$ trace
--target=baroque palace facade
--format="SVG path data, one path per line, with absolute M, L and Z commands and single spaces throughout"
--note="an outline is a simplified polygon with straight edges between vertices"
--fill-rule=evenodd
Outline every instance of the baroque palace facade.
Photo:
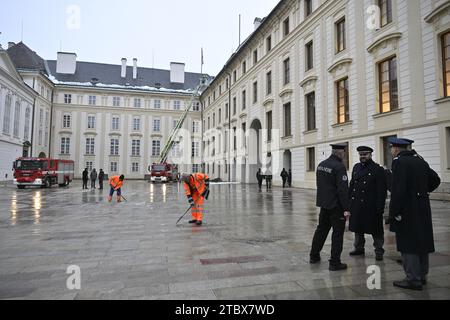
M 124 174 L 131 179 L 143 179 L 152 163 L 158 162 L 161 153 L 174 128 L 188 106 L 192 105 L 178 137 L 176 146 L 169 155 L 168 161 L 180 164 L 179 171 L 201 171 L 201 109 L 199 99 L 194 97 L 193 93 L 201 81 L 205 81 L 201 74 L 185 72 L 185 65 L 181 63 L 171 63 L 170 70 L 143 68 L 137 66 L 137 59 L 133 59 L 133 66 L 127 66 L 127 60 L 123 57 L 121 65 L 112 65 L 78 61 L 75 53 L 58 52 L 57 60 L 45 60 L 29 48 L 23 42 L 17 44 L 9 43 L 6 56 L 11 59 L 10 69 L 18 72 L 16 79 L 22 86 L 27 88 L 29 97 L 22 103 L 23 107 L 34 111 L 33 116 L 19 122 L 29 123 L 31 127 L 29 136 L 17 137 L 16 150 L 7 155 L 7 160 L 2 156 L 1 162 L 9 176 L 2 176 L 3 180 L 12 180 L 12 161 L 16 158 L 22 156 L 22 144 L 30 142 L 31 146 L 26 155 L 36 157 L 48 157 L 75 160 L 75 177 L 80 178 L 83 170 L 102 169 L 108 174 Z M 12 107 L 5 106 L 6 86 L 2 93 L 1 117 Z M 12 129 L 14 121 L 10 110 L 7 123 Z M 19 112 L 17 117 L 24 117 L 25 112 Z M 2 139 L 0 147 L 8 145 Z M 20 132 L 24 132 L 24 123 Z
M 360 160 L 356 148 L 362 144 L 374 148 L 374 160 L 389 169 L 392 161 L 387 140 L 391 135 L 415 140 L 414 147 L 440 175 L 443 182 L 440 192 L 450 193 L 450 1 L 438 0 L 281 0 L 265 19 L 255 19 L 255 30 L 239 47 L 200 98 L 204 106 L 203 125 L 205 129 L 205 169 L 211 176 L 238 182 L 255 183 L 257 167 L 274 176 L 274 185 L 281 185 L 281 168 L 292 169 L 294 187 L 315 188 L 315 170 L 319 162 L 330 155 L 329 143 L 346 143 L 348 153 L 347 166 L 350 170 Z

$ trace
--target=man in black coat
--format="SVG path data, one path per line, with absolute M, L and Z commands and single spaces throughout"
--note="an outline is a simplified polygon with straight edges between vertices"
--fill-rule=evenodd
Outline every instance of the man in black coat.
M 291 169 L 289 169 L 288 174 L 288 178 L 287 183 L 288 181 L 288 187 L 291 188 L 292 186 L 292 173 Z
M 321 208 L 319 219 L 319 223 L 314 235 L 310 256 L 310 263 L 314 264 L 320 262 L 320 253 L 323 247 L 329 232 L 333 227 L 331 257 L 329 264 L 329 271 L 347 270 L 347 265 L 342 263 L 340 259 L 343 247 L 343 239 L 345 228 L 346 219 L 350 216 L 348 196 L 349 192 L 348 183 L 347 170 L 343 162 L 346 145 L 331 145 L 333 149 L 332 154 L 329 158 L 319 164 L 316 172 L 317 180 L 317 206 Z
M 427 162 L 409 147 L 413 141 L 395 138 L 390 140 L 391 146 L 391 152 L 393 157 L 392 170 L 393 175 L 390 207 L 389 212 L 390 230 L 396 233 L 397 250 L 402 254 L 403 265 L 406 276 L 405 280 L 393 282 L 394 286 L 415 290 L 421 290 L 426 285 L 429 268 L 429 254 L 435 252 L 431 210 L 429 196 L 440 184 L 440 179 L 436 172 L 430 168 Z
M 288 178 L 288 174 L 286 170 L 285 169 L 284 167 L 280 175 L 282 179 L 282 184 L 284 189 L 286 187 L 286 183 Z
M 372 160 L 373 149 L 366 146 L 361 146 L 357 148 L 360 156 L 360 162 L 354 166 L 352 174 L 352 179 L 350 183 L 350 211 L 349 230 L 355 233 L 354 251 L 350 252 L 350 256 L 360 256 L 365 254 L 365 234 L 369 234 L 373 236 L 376 258 L 377 261 L 382 261 L 384 253 L 383 244 L 384 246 L 384 234 L 383 217 L 387 192 L 386 179 L 384 169 Z
M 263 179 L 263 174 L 262 176 L 261 168 L 259 168 L 257 172 L 256 176 L 258 183 L 259 190 L 261 191 Z
M 88 189 L 87 184 L 87 183 L 89 179 L 89 173 L 87 168 L 86 167 L 82 174 L 83 188 L 84 189 Z
M 99 189 L 102 190 L 103 190 L 103 182 L 105 175 L 103 169 L 100 169 L 99 176 L 98 174 L 99 185 Z

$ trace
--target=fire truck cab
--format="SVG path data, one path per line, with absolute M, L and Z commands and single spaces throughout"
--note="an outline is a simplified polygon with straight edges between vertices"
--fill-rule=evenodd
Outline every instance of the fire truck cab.
M 37 158 L 19 158 L 13 163 L 14 173 L 14 183 L 19 189 L 23 189 L 27 186 L 38 186 L 48 188 L 57 183 L 60 187 L 67 186 L 73 181 L 74 173 L 74 161 L 70 160 L 66 160 Z
M 178 181 L 179 179 L 178 169 L 177 166 L 170 164 L 164 163 L 162 164 L 154 164 L 150 166 L 151 178 L 151 182 L 155 183 L 157 182 L 161 182 L 165 183 L 167 182 Z

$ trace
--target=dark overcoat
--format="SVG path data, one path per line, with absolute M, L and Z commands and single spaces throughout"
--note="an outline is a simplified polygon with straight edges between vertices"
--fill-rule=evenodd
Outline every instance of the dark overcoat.
M 383 217 L 387 192 L 386 179 L 384 169 L 372 160 L 366 163 L 359 163 L 354 166 L 349 190 L 350 196 L 350 211 L 349 230 L 356 233 L 363 234 L 380 235 L 384 234 L 384 226 Z
M 440 184 L 440 179 L 436 172 L 430 168 L 427 162 L 413 151 L 403 151 L 393 160 L 392 171 L 393 173 L 391 198 L 389 214 L 390 219 L 390 230 L 396 233 L 397 250 L 402 253 L 415 254 L 426 254 L 435 252 L 431 210 L 429 197 L 429 193 L 433 192 Z

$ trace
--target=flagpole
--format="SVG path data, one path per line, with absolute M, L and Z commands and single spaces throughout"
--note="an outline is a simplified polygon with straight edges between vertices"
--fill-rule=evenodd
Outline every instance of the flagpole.
M 203 48 L 201 48 L 201 73 L 203 76 L 203 70 L 202 72 L 203 68 L 203 61 L 204 63 L 203 58 Z

